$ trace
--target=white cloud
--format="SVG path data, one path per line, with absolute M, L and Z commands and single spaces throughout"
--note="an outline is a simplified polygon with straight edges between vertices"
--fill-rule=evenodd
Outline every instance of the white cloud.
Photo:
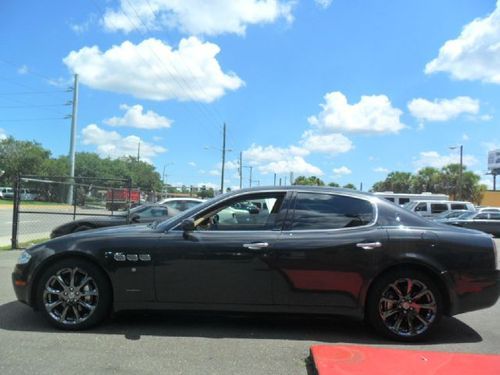
M 301 144 L 303 148 L 311 152 L 319 152 L 331 154 L 335 154 L 344 153 L 350 151 L 353 147 L 352 141 L 350 139 L 339 133 L 325 134 L 318 134 L 313 132 L 309 130 L 304 133 L 302 137 Z
M 316 4 L 324 9 L 325 9 L 329 8 L 333 0 L 315 0 L 315 2 Z
M 156 142 L 159 142 L 163 140 L 164 138 L 160 136 L 153 136 L 153 140 Z
M 379 173 L 389 173 L 389 169 L 382 167 L 377 167 L 373 169 L 374 172 Z
M 103 52 L 97 46 L 89 47 L 84 47 L 77 51 L 70 52 L 63 60 L 71 71 L 79 74 L 81 83 L 95 89 L 103 90 L 133 95 L 138 98 L 154 100 L 170 100 L 211 102 L 223 96 L 227 90 L 236 90 L 245 83 L 235 74 L 223 72 L 216 58 L 220 50 L 218 45 L 208 42 L 203 42 L 194 36 L 180 41 L 178 48 L 174 49 L 160 40 L 152 38 L 145 40 L 138 44 L 126 41 Z
M 349 168 L 345 166 L 341 166 L 341 167 L 333 169 L 334 177 L 337 178 L 348 175 L 352 174 L 352 172 Z
M 50 85 L 56 87 L 62 88 L 66 88 L 72 86 L 73 84 L 73 79 L 67 78 L 59 77 L 57 78 L 47 79 L 46 82 Z
M 226 33 L 235 33 L 241 35 L 245 34 L 247 26 L 255 24 L 272 23 L 283 17 L 287 22 L 293 22 L 292 10 L 294 1 L 272 0 L 214 0 L 210 1 L 202 0 L 133 0 L 121 0 L 118 10 L 108 9 L 104 15 L 102 21 L 103 26 L 109 31 L 121 31 L 126 33 L 136 30 L 142 31 L 168 29 L 176 28 L 182 32 L 192 35 L 216 35 Z
M 17 73 L 21 75 L 25 75 L 25 74 L 29 73 L 29 69 L 27 65 L 23 65 L 21 66 L 17 69 Z
M 188 161 L 188 165 L 192 167 L 196 167 L 197 165 L 194 161 L 190 161 L 189 163 Z
M 100 155 L 104 157 L 116 158 L 124 156 L 137 156 L 139 144 L 140 142 L 140 154 L 141 160 L 150 162 L 152 158 L 167 151 L 164 147 L 156 145 L 146 142 L 136 135 L 124 136 L 115 131 L 107 131 L 102 129 L 95 124 L 91 124 L 82 129 L 83 140 L 83 144 L 96 146 L 96 152 Z
M 316 175 L 323 175 L 321 169 L 305 161 L 304 156 L 308 155 L 309 151 L 301 147 L 293 146 L 285 148 L 270 146 L 263 147 L 258 145 L 253 144 L 250 148 L 243 153 L 244 164 L 255 166 L 262 174 L 275 173 L 286 173 L 293 172 L 297 174 Z
M 460 96 L 453 99 L 435 99 L 432 101 L 422 98 L 418 98 L 411 100 L 408 104 L 408 109 L 412 115 L 421 121 L 447 121 L 457 117 L 462 114 L 470 114 L 474 115 L 478 113 L 480 108 L 479 100 L 471 98 L 467 96 Z
M 492 190 L 493 188 L 493 181 L 492 177 L 488 178 L 482 178 L 479 182 L 479 184 L 484 185 L 486 185 L 488 190 Z M 480 173 L 479 175 L 481 175 Z
M 143 112 L 143 106 L 138 104 L 136 105 L 130 106 L 123 104 L 119 106 L 121 110 L 125 111 L 123 117 L 113 117 L 104 121 L 105 124 L 117 127 L 129 127 L 143 129 L 154 129 L 169 128 L 173 121 L 150 110 L 146 112 Z
M 462 136 L 462 140 L 464 141 L 468 141 L 470 138 L 465 132 Z
M 213 169 L 208 172 L 208 173 L 213 176 L 221 176 L 221 170 L 217 169 Z
M 337 131 L 341 131 L 357 133 L 397 133 L 406 126 L 400 122 L 401 110 L 393 107 L 388 97 L 384 95 L 380 95 L 362 96 L 359 102 L 354 104 L 349 104 L 345 95 L 340 92 L 331 92 L 324 95 L 325 103 L 320 106 L 324 109 L 316 116 L 311 116 L 308 120 L 311 125 L 325 132 Z
M 7 139 L 8 137 L 8 136 L 4 129 L 0 128 L 0 141 L 3 140 Z
M 440 168 L 446 165 L 451 164 L 457 164 L 461 161 L 459 155 L 457 152 L 446 155 L 442 155 L 435 151 L 425 151 L 420 153 L 418 158 L 414 158 L 413 165 L 418 170 L 427 167 L 431 167 Z M 478 160 L 474 156 L 470 155 L 463 155 L 463 162 L 464 166 L 470 167 L 477 164 Z
M 478 80 L 491 83 L 500 84 L 500 0 L 498 0 L 494 12 L 483 18 L 477 18 L 465 26 L 459 36 L 455 39 L 449 40 L 440 48 L 438 57 L 427 64 L 425 68 L 425 73 L 428 74 L 439 72 L 446 72 L 451 74 L 452 78 L 460 80 Z

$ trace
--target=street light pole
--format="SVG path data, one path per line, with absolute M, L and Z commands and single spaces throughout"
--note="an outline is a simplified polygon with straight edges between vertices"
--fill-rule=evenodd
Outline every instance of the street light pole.
M 74 184 L 76 152 L 76 135 L 77 119 L 78 97 L 78 74 L 74 74 L 74 79 L 73 93 L 72 108 L 71 122 L 70 145 L 69 157 L 70 161 L 70 179 L 71 183 L 69 187 L 67 199 L 68 204 L 73 204 L 74 196 L 73 198 L 74 188 Z
M 458 192 L 457 196 L 458 200 L 461 200 L 462 199 L 463 179 L 463 146 L 462 144 L 460 145 L 449 147 L 449 148 L 453 150 L 459 148 L 460 152 L 460 161 L 459 180 Z
M 226 143 L 226 125 L 224 122 L 223 129 L 223 134 L 222 153 L 222 158 L 221 177 L 221 194 L 225 193 L 224 192 L 224 175 L 225 163 Z

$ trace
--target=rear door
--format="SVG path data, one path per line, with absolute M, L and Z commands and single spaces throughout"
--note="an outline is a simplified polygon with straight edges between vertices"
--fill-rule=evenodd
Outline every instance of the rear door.
M 374 265 L 375 253 L 383 248 L 387 242 L 387 232 L 374 225 L 376 218 L 376 207 L 368 200 L 338 194 L 298 192 L 296 196 L 293 209 L 289 211 L 281 238 L 274 251 L 273 293 L 276 304 L 302 306 L 323 306 L 356 307 L 367 269 L 375 269 Z

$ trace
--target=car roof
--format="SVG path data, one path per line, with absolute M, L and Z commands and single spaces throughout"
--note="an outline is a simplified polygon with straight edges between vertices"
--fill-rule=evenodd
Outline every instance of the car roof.
M 320 186 L 298 185 L 288 185 L 286 186 L 263 186 L 248 188 L 237 190 L 227 193 L 226 192 L 227 196 L 253 192 L 257 193 L 261 192 L 278 191 L 287 191 L 310 192 L 314 192 L 335 193 L 367 197 L 373 198 L 382 199 L 381 197 L 369 192 L 364 192 L 356 190 L 344 188 L 339 188 L 327 186 Z

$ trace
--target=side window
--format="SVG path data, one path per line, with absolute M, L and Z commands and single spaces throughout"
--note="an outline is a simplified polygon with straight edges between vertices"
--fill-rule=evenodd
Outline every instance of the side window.
M 410 200 L 409 198 L 399 198 L 399 204 L 402 205 L 407 203 L 411 201 Z
M 425 202 L 420 202 L 415 208 L 415 212 L 427 212 L 427 203 Z
M 389 197 L 385 197 L 386 200 L 393 202 L 395 202 L 395 198 Z
M 431 203 L 431 213 L 434 214 L 438 214 L 440 213 L 448 210 L 448 208 L 447 204 L 439 203 Z
M 461 204 L 453 203 L 455 204 L 451 204 L 451 210 L 467 210 L 467 206 L 465 204 Z
M 496 212 L 492 212 L 488 215 L 490 215 L 489 219 L 492 220 L 500 220 L 500 213 Z
M 477 215 L 473 218 L 476 219 L 487 219 L 489 218 L 489 214 L 487 213 L 481 213 Z
M 374 211 L 371 203 L 365 200 L 351 197 L 327 194 L 307 193 L 298 193 L 296 200 L 291 229 L 297 230 L 335 229 L 368 225 L 374 219 Z
M 271 230 L 275 228 L 276 219 L 283 202 L 284 193 L 278 193 L 272 192 L 270 193 L 252 194 L 230 200 L 221 206 L 210 212 L 206 212 L 195 218 L 195 225 L 198 230 L 225 231 L 266 230 Z

